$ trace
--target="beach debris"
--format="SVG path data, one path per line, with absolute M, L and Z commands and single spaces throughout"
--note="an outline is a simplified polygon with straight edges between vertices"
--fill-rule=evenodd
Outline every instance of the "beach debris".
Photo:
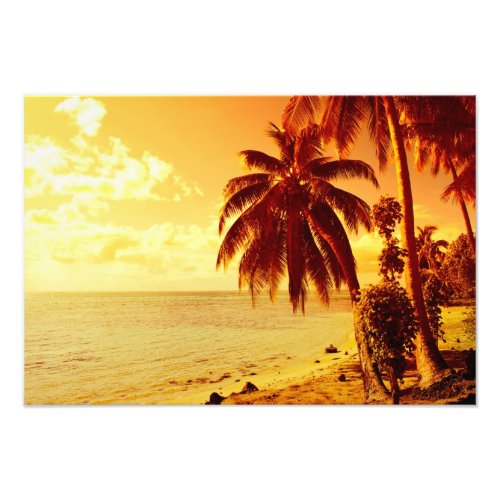
M 337 347 L 334 347 L 331 343 L 330 346 L 325 348 L 325 352 L 328 353 L 334 353 L 338 352 L 338 351 Z
M 345 351 L 344 355 L 348 355 L 350 353 L 347 351 Z
M 456 342 L 459 343 L 461 342 L 459 337 L 458 339 L 457 337 Z
M 345 374 L 340 374 L 338 378 L 338 381 L 343 382 L 347 381 L 346 380 L 346 378 Z
M 314 363 L 320 363 L 320 360 L 315 360 Z
M 210 381 L 210 383 L 216 383 L 228 378 L 231 378 L 231 374 L 229 373 L 225 373 L 218 378 Z
M 254 376 L 258 374 L 255 372 L 253 372 L 248 375 L 250 376 Z
M 251 382 L 246 382 L 245 387 L 244 385 L 242 392 L 241 390 L 240 394 L 245 394 L 257 391 L 259 390 L 256 385 L 255 385 Z
M 220 405 L 221 403 L 225 398 L 216 392 L 213 392 L 210 396 L 208 401 L 204 404 L 209 405 Z

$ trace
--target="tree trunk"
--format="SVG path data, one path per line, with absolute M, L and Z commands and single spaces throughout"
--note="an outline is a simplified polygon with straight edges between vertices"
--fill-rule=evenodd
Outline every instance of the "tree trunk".
M 471 224 L 470 219 L 464 199 L 462 193 L 458 188 L 457 193 L 459 201 L 465 223 L 470 246 L 474 256 L 476 255 L 476 244 L 474 235 Z M 452 160 L 448 156 L 447 160 L 448 166 L 452 174 L 453 181 L 457 181 L 458 176 Z
M 342 251 L 338 248 L 338 244 L 331 236 L 310 213 L 304 206 L 302 210 L 309 223 L 314 229 L 329 245 L 335 254 L 344 274 L 352 301 L 354 321 L 354 330 L 358 351 L 364 388 L 364 397 L 365 403 L 386 401 L 389 397 L 389 393 L 383 382 L 376 363 L 372 361 L 367 340 L 360 330 L 359 326 L 357 304 L 359 300 L 358 296 L 360 287 L 357 278 L 354 266 L 354 262 L 347 262 Z
M 417 368 L 421 377 L 420 384 L 425 387 L 437 382 L 451 374 L 435 343 L 430 327 L 424 300 L 417 256 L 414 222 L 413 203 L 410 178 L 403 137 L 393 96 L 384 96 L 383 100 L 385 105 L 391 140 L 393 148 L 397 179 L 399 200 L 402 206 L 402 240 L 403 246 L 407 251 L 407 256 L 405 260 L 405 275 L 409 294 L 416 311 L 416 315 L 419 325 L 419 331 L 416 337 L 416 358 Z
M 400 400 L 400 390 L 397 377 L 395 368 L 395 364 L 396 360 L 390 359 L 389 361 L 388 374 L 391 387 L 391 395 L 393 400 L 393 404 L 398 405 Z

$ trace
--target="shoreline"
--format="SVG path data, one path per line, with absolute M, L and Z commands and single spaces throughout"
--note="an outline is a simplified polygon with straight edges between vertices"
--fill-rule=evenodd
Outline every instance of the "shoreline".
M 212 393 L 216 392 L 226 398 L 241 391 L 246 383 L 250 382 L 258 387 L 260 391 L 284 390 L 291 385 L 303 383 L 310 379 L 314 379 L 322 376 L 337 366 L 358 364 L 358 355 L 354 337 L 352 337 L 339 344 L 337 353 L 319 353 L 314 359 L 306 360 L 281 368 L 278 372 L 271 368 L 265 369 L 261 373 L 241 377 L 238 382 L 232 381 L 222 386 L 222 390 L 215 390 L 215 388 L 199 388 L 201 390 L 176 398 L 163 404 L 171 405 L 205 404 Z M 348 355 L 344 355 L 347 350 Z
M 261 405 L 276 404 L 287 405 L 291 404 L 308 405 L 326 404 L 331 405 L 359 405 L 364 404 L 361 373 L 354 335 L 340 346 L 337 354 L 323 354 L 317 358 L 321 362 L 310 370 L 298 371 L 295 378 L 260 386 L 257 391 L 242 395 L 236 391 L 224 399 L 221 404 L 250 404 Z M 465 367 L 465 357 L 469 349 L 476 349 L 475 333 L 466 332 L 463 322 L 467 309 L 463 306 L 443 308 L 443 329 L 446 335 L 439 343 L 439 348 L 448 365 L 459 373 Z M 414 359 L 409 359 L 403 380 L 400 386 L 401 394 L 400 405 L 445 404 L 475 404 L 476 385 L 475 381 L 465 381 L 461 392 L 455 396 L 438 398 L 430 400 L 415 396 L 412 390 L 418 383 L 418 375 Z M 345 377 L 345 381 L 338 380 L 342 373 Z M 389 387 L 388 382 L 384 379 L 385 385 Z M 350 352 L 346 357 L 345 351 Z M 386 404 L 391 404 L 390 399 Z
M 219 379 L 198 385 L 186 385 L 180 390 L 170 390 L 169 386 L 158 382 L 147 389 L 133 394 L 123 394 L 118 397 L 102 397 L 95 401 L 56 402 L 50 403 L 32 402 L 25 400 L 25 405 L 36 406 L 48 404 L 87 405 L 203 405 L 209 401 L 211 394 L 216 393 L 223 398 L 222 404 L 255 404 L 259 405 L 278 404 L 286 405 L 290 404 L 309 405 L 325 404 L 332 405 L 353 405 L 364 404 L 362 382 L 357 347 L 352 330 L 345 332 L 338 340 L 337 353 L 325 353 L 326 345 L 321 348 L 322 352 L 309 351 L 305 356 L 299 358 L 288 356 L 278 365 L 254 367 L 258 373 L 236 374 L 232 375 L 221 370 Z M 466 332 L 464 323 L 467 307 L 463 306 L 443 308 L 443 329 L 445 333 L 445 339 L 439 342 L 439 348 L 449 365 L 459 372 L 464 366 L 466 351 L 476 348 L 475 332 Z M 409 396 L 409 388 L 416 385 L 418 380 L 414 359 L 409 359 L 401 389 L 401 404 L 439 404 L 445 401 L 418 401 Z M 246 394 L 240 394 L 247 382 L 251 382 L 259 390 Z M 346 380 L 339 380 L 340 375 L 344 376 Z

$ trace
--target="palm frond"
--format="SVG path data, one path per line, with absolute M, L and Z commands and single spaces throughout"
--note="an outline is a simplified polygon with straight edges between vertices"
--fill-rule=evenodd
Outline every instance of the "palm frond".
M 342 160 L 324 161 L 324 159 L 318 159 L 310 162 L 306 167 L 312 176 L 325 180 L 330 181 L 342 179 L 353 179 L 360 178 L 369 180 L 376 188 L 380 187 L 373 169 L 371 166 L 364 162 L 359 160 Z
M 267 154 L 259 151 L 251 150 L 240 151 L 239 155 L 243 158 L 246 166 L 250 169 L 258 169 L 271 174 L 278 174 L 282 172 L 285 167 L 282 162 L 278 159 Z
M 329 305 L 330 301 L 329 292 L 333 285 L 332 280 L 323 255 L 319 249 L 309 226 L 304 219 L 303 224 L 304 247 L 306 270 L 309 279 L 313 282 L 318 296 L 325 305 Z
M 461 195 L 465 201 L 471 203 L 475 206 L 476 200 L 476 176 L 475 161 L 466 164 L 462 171 L 458 175 L 457 179 L 445 187 L 440 198 L 446 201 L 450 199 L 454 202 L 458 202 Z
M 294 141 L 294 164 L 300 169 L 310 161 L 321 156 L 323 152 L 323 146 L 321 136 L 321 128 L 317 125 L 310 125 L 297 136 Z
M 371 96 L 367 98 L 369 103 L 368 110 L 369 110 L 368 123 L 369 132 L 375 147 L 376 156 L 379 162 L 379 168 L 382 172 L 387 165 L 390 140 L 390 134 L 385 109 L 382 98 L 379 96 Z
M 331 246 L 316 230 L 316 229 L 309 224 L 309 228 L 315 240 L 317 247 L 321 254 L 334 286 L 336 290 L 340 290 L 341 284 L 347 282 L 338 260 Z
M 287 263 L 289 279 L 289 295 L 294 314 L 296 312 L 300 303 L 302 306 L 302 312 L 304 312 L 304 302 L 305 294 L 304 283 L 305 265 L 303 251 L 302 247 L 304 239 L 302 222 L 298 207 L 291 204 L 288 208 L 287 241 Z
M 310 208 L 311 220 L 310 225 L 319 236 L 328 243 L 335 255 L 336 259 L 340 265 L 340 260 L 344 263 L 342 267 L 342 272 L 346 279 L 345 273 L 350 273 L 354 278 L 356 275 L 356 262 L 349 241 L 347 234 L 339 218 L 328 204 L 319 202 L 312 204 Z
M 319 96 L 293 96 L 288 102 L 282 114 L 282 122 L 283 126 L 288 133 L 295 135 L 302 129 L 315 122 L 318 113 L 321 107 L 322 98 Z
M 226 202 L 221 211 L 219 219 L 219 236 L 223 231 L 226 223 L 228 219 L 242 212 L 245 208 L 261 199 L 269 190 L 273 186 L 273 181 L 267 180 L 266 181 L 250 185 L 237 192 Z
M 282 193 L 282 187 L 279 182 L 271 188 L 259 201 L 245 210 L 231 226 L 225 236 L 221 244 L 218 254 L 216 264 L 216 269 L 223 265 L 225 270 L 236 254 L 246 248 L 248 242 L 266 226 L 272 226 L 273 219 L 271 215 L 279 209 L 279 204 Z
M 359 134 L 362 124 L 366 116 L 367 108 L 366 98 L 362 96 L 330 96 L 321 120 L 321 126 L 323 130 L 325 143 L 334 140 L 340 157 L 345 157 L 349 152 L 355 140 Z
M 344 190 L 335 187 L 326 181 L 319 179 L 313 179 L 311 182 L 311 197 L 328 204 L 333 209 L 341 213 L 348 229 L 357 233 L 360 225 L 364 226 L 366 230 L 371 231 L 372 227 L 371 213 L 370 206 L 360 198 Z
M 226 201 L 230 199 L 234 194 L 243 189 L 254 184 L 269 181 L 273 178 L 271 174 L 263 173 L 254 173 L 234 178 L 228 181 L 223 191 L 224 200 Z
M 286 229 L 287 225 L 285 212 L 284 212 L 278 217 L 276 217 L 276 223 L 273 228 L 272 236 L 267 243 L 268 246 L 271 246 L 272 250 L 269 260 L 269 293 L 270 299 L 274 302 L 279 286 L 285 275 L 287 263 L 287 233 Z M 264 241 L 263 245 L 267 245 Z
M 273 139 L 275 143 L 279 148 L 280 152 L 280 159 L 283 164 L 287 169 L 294 161 L 294 146 L 293 137 L 285 131 L 281 129 L 275 124 L 273 122 L 269 122 L 269 127 L 267 130 L 267 135 Z

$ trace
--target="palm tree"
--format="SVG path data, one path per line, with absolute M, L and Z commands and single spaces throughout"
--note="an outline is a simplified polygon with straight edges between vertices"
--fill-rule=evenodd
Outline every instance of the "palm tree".
M 462 201 L 470 203 L 475 207 L 476 201 L 476 163 L 475 152 L 463 163 L 462 168 L 459 174 L 453 174 L 454 180 L 443 191 L 441 198 L 445 200 L 452 199 L 461 203 Z M 469 242 L 471 239 L 472 227 L 469 231 L 470 222 L 466 208 L 462 210 L 466 221 Z M 472 239 L 474 244 L 471 249 L 475 252 L 475 239 L 472 234 Z
M 228 265 L 237 255 L 241 254 L 239 265 L 239 288 L 248 285 L 253 301 L 264 288 L 268 288 L 270 297 L 274 299 L 281 281 L 288 271 L 288 289 L 293 311 L 304 310 L 309 283 L 313 284 L 321 302 L 329 304 L 332 287 L 339 289 L 342 283 L 346 283 L 353 302 L 357 300 L 359 285 L 356 274 L 356 266 L 346 231 L 337 213 L 341 215 L 348 230 L 358 231 L 359 225 L 371 230 L 370 208 L 364 201 L 352 194 L 333 185 L 331 181 L 353 178 L 366 179 L 378 188 L 378 183 L 372 168 L 362 161 L 352 160 L 335 161 L 322 155 L 322 144 L 319 127 L 311 126 L 295 137 L 291 137 L 274 124 L 270 124 L 269 134 L 280 149 L 279 159 L 259 151 L 249 150 L 240 153 L 247 167 L 258 172 L 231 179 L 224 189 L 225 202 L 220 212 L 219 233 L 223 233 L 230 218 L 237 217 L 228 230 L 221 244 L 217 259 L 217 268 Z M 355 331 L 360 357 L 366 401 L 386 399 L 388 395 L 375 364 L 371 362 L 367 342 Z
M 417 227 L 418 233 L 416 242 L 419 261 L 419 267 L 436 273 L 441 265 L 445 255 L 441 248 L 447 248 L 449 243 L 445 240 L 433 240 L 433 236 L 438 227 L 435 226 L 427 225 L 423 227 L 425 228 Z
M 416 311 L 419 327 L 419 332 L 416 338 L 416 348 L 415 352 L 421 385 L 428 386 L 443 379 L 451 373 L 439 351 L 433 337 L 425 305 L 419 268 L 415 234 L 412 191 L 403 132 L 399 122 L 398 98 L 391 96 L 298 96 L 291 98 L 283 114 L 283 123 L 288 133 L 295 133 L 303 127 L 318 120 L 323 131 L 322 136 L 326 142 L 334 140 L 340 158 L 346 158 L 363 125 L 367 121 L 370 134 L 373 141 L 380 168 L 383 169 L 387 163 L 389 147 L 392 147 L 398 184 L 398 195 L 402 208 L 403 217 L 401 227 L 403 245 L 407 252 L 405 264 L 405 273 L 408 290 Z
M 432 97 L 401 98 L 401 106 L 403 110 L 403 128 L 409 140 L 413 140 L 415 155 L 415 164 L 418 171 L 422 171 L 428 161 L 431 165 L 431 172 L 434 176 L 441 170 L 452 175 L 453 182 L 445 188 L 442 199 L 446 200 L 451 198 L 460 205 L 472 251 L 475 256 L 475 239 L 466 205 L 466 200 L 475 204 L 475 167 L 476 163 L 475 146 L 475 98 L 471 96 L 436 96 Z

